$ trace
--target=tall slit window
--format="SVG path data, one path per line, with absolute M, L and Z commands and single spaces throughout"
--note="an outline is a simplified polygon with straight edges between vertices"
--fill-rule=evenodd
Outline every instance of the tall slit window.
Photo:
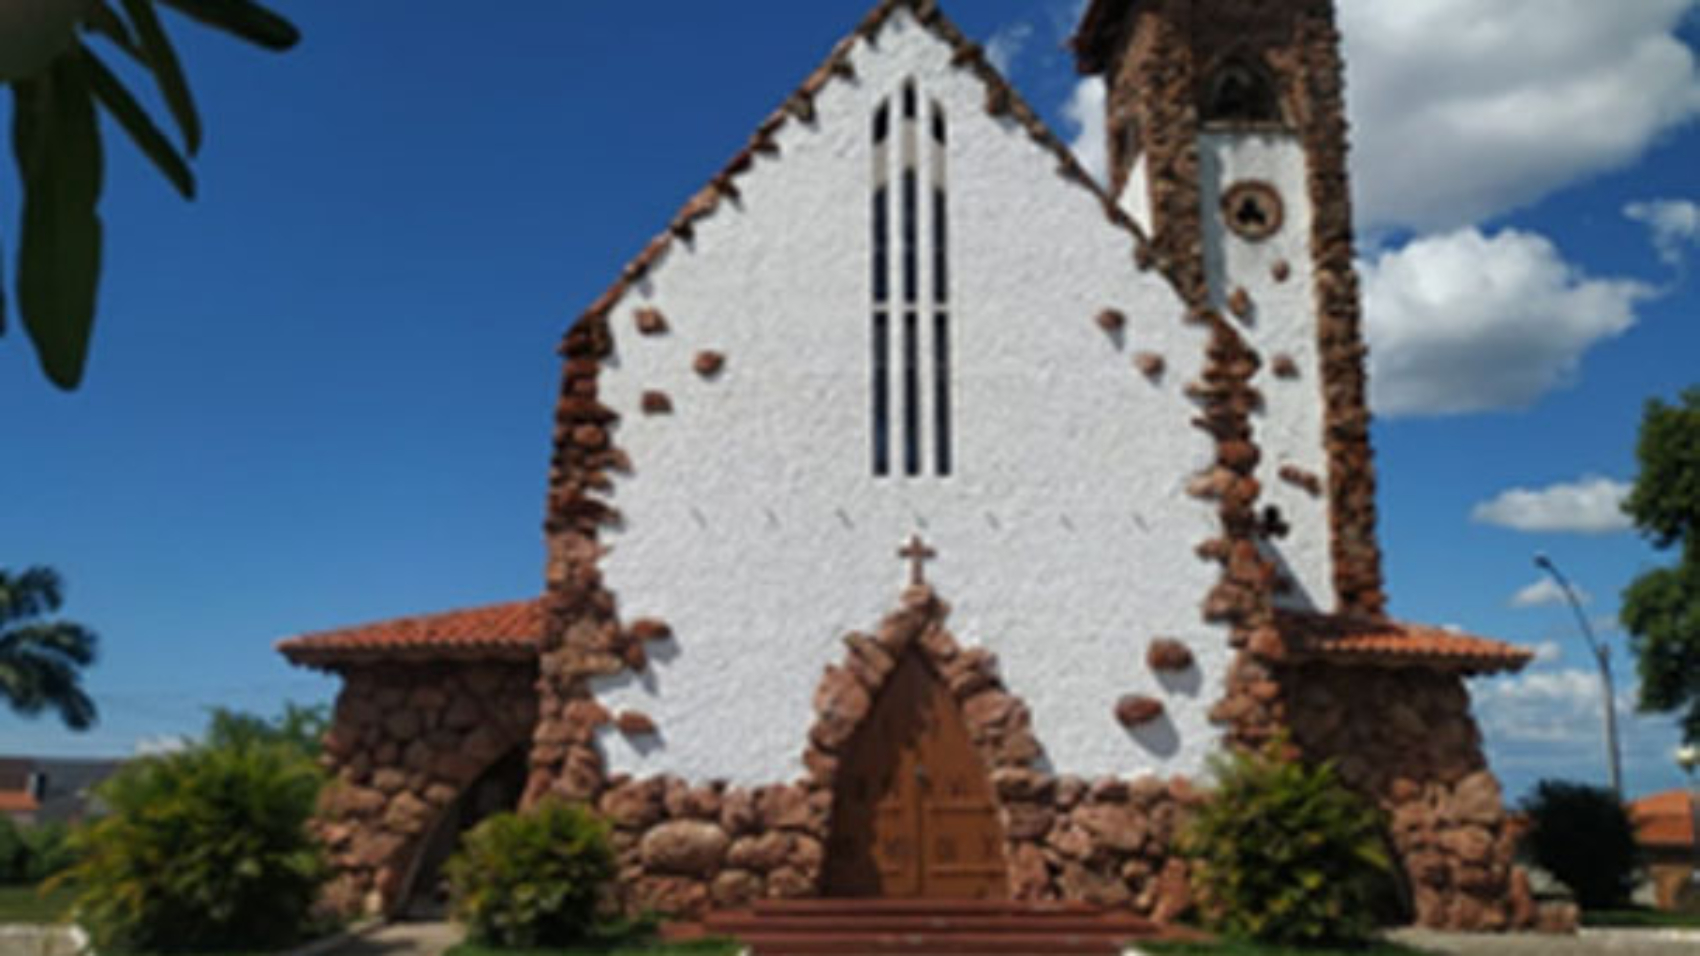
M 872 204 L 872 294 L 873 304 L 872 327 L 872 460 L 874 475 L 882 477 L 889 475 L 891 470 L 890 451 L 890 259 L 890 164 L 887 149 L 890 137 L 890 105 L 882 105 L 875 114 L 873 125 L 874 158 Z
M 947 172 L 948 120 L 941 103 L 925 100 L 913 79 L 875 110 L 872 126 L 871 242 L 872 360 L 872 471 L 878 478 L 900 473 L 905 477 L 949 476 L 953 469 L 949 235 L 949 206 Z

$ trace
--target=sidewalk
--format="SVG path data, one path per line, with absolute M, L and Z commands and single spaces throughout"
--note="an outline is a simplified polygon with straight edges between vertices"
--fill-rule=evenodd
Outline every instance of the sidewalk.
M 1417 930 L 1406 930 L 1391 934 L 1395 941 L 1427 952 L 1449 956 L 1609 956 L 1693 956 L 1700 953 L 1700 932 L 1685 930 L 1587 929 L 1575 936 L 1558 936 L 1519 934 L 1497 936 L 1437 933 Z
M 441 956 L 448 949 L 462 941 L 463 935 L 459 928 L 447 922 L 401 922 L 376 926 L 357 933 L 322 948 L 312 947 L 311 956 Z

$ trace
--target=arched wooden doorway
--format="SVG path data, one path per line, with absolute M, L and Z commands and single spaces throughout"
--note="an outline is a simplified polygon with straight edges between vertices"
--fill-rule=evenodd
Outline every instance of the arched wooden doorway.
M 465 832 L 492 815 L 518 809 L 527 777 L 526 746 L 516 748 L 485 770 L 441 815 L 419 851 L 395 915 L 416 919 L 440 919 L 448 913 L 448 895 L 443 866 L 457 849 Z
M 985 766 L 974 746 L 952 693 L 913 647 L 903 655 L 844 754 L 836 780 L 832 830 L 823 884 L 828 896 L 862 898 L 995 899 L 1009 895 L 1003 835 Z

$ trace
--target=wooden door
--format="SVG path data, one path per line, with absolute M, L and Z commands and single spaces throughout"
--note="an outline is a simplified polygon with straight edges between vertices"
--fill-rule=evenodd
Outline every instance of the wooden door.
M 825 879 L 827 895 L 849 897 L 960 899 L 1004 898 L 1008 892 L 1002 833 L 986 772 L 950 692 L 918 654 L 910 653 L 899 663 L 845 753 L 839 769 Z

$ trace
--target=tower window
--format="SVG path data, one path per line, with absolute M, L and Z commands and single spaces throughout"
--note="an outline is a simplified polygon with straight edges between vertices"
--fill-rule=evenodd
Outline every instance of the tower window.
M 1209 80 L 1201 118 L 1205 123 L 1246 124 L 1264 124 L 1281 123 L 1283 119 L 1274 84 L 1265 72 L 1241 59 L 1229 59 Z

